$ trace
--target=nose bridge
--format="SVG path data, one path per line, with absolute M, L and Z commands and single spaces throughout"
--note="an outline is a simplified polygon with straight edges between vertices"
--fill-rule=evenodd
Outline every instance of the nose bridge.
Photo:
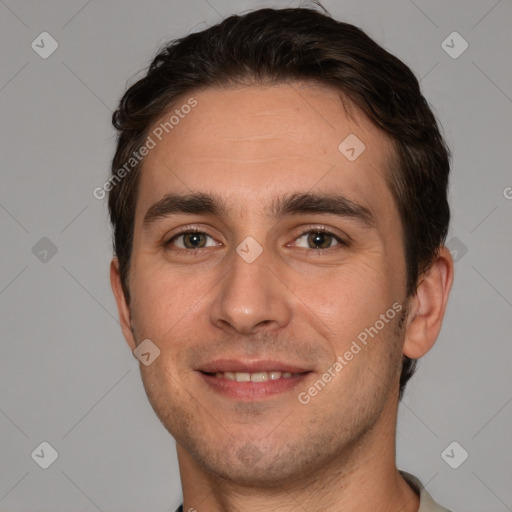
M 231 270 L 219 288 L 212 309 L 212 322 L 218 326 L 230 326 L 241 333 L 251 333 L 262 327 L 281 327 L 289 321 L 290 313 L 284 287 L 278 281 L 269 267 L 272 260 L 272 253 L 266 250 L 255 240 L 248 236 L 233 252 L 230 259 Z

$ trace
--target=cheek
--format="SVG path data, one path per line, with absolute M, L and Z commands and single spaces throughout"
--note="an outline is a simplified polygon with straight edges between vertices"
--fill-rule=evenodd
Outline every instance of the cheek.
M 356 379 L 361 385 L 365 385 L 368 378 L 367 368 L 371 367 L 377 375 L 390 364 L 389 359 L 395 351 L 395 326 L 398 315 L 392 306 L 397 300 L 392 291 L 389 280 L 382 278 L 383 274 L 368 266 L 353 267 L 337 274 L 329 279 L 329 287 L 322 287 L 321 291 L 310 292 L 308 305 L 329 328 L 325 340 L 332 347 L 330 351 L 334 357 L 347 355 L 347 367 L 343 372 L 344 377 L 338 380 L 340 384 L 346 379 Z
M 166 428 L 172 427 L 179 423 L 178 418 L 183 418 L 191 413 L 191 408 L 190 397 L 186 389 L 181 380 L 182 376 L 177 373 L 174 364 L 170 364 L 169 357 L 158 357 L 150 366 L 141 366 L 141 376 L 146 394 L 155 412 Z M 189 407 L 184 407 L 183 404 L 189 404 Z M 174 435 L 175 431 L 170 433 Z
M 348 265 L 326 275 L 309 278 L 303 283 L 296 282 L 294 289 L 305 305 L 312 310 L 336 333 L 345 333 L 344 339 L 348 333 L 354 334 L 354 329 L 367 327 L 368 322 L 374 323 L 397 299 L 394 289 L 392 276 L 379 266 L 375 259 L 360 260 L 357 265 Z
M 135 325 L 139 335 L 153 340 L 158 344 L 158 340 L 164 341 L 187 315 L 193 314 L 199 299 L 194 292 L 194 283 L 189 281 L 185 287 L 177 276 L 170 276 L 157 269 L 149 270 L 149 265 L 145 268 L 141 266 L 142 271 L 133 273 L 135 277 L 132 282 L 133 295 L 132 312 Z

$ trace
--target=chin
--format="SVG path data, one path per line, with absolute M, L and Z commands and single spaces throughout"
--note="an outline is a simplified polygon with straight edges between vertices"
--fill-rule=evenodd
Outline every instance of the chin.
M 224 446 L 210 442 L 204 438 L 191 440 L 184 439 L 179 442 L 185 450 L 205 472 L 236 485 L 257 488 L 278 488 L 294 482 L 317 468 L 321 468 L 325 461 L 320 452 L 313 447 L 300 441 L 284 443 L 281 441 L 272 443 L 270 439 L 266 439 L 259 441 L 231 440 Z
M 241 448 L 242 455 L 239 458 L 236 454 L 228 459 L 225 454 L 220 454 L 216 460 L 209 459 L 202 461 L 204 469 L 230 482 L 247 487 L 264 488 L 281 487 L 286 482 L 294 479 L 298 474 L 303 472 L 297 465 L 297 461 L 288 461 L 280 456 L 273 454 L 270 456 L 264 456 L 256 462 L 250 463 L 245 448 Z

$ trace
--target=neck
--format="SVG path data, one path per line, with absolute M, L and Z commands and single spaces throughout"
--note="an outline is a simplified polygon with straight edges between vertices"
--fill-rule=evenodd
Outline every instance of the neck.
M 268 488 L 245 485 L 219 477 L 198 464 L 182 446 L 177 443 L 177 448 L 184 499 L 184 511 L 195 510 L 202 512 L 236 512 L 277 511 L 284 512 L 300 510 L 321 510 L 325 512 L 352 512 L 367 510 L 417 512 L 419 507 L 419 498 L 398 472 L 395 461 L 396 407 L 386 407 L 378 422 L 351 446 L 345 448 L 343 453 L 335 454 L 319 468 L 309 472 L 307 467 L 301 474 L 294 475 L 293 480 L 283 480 Z

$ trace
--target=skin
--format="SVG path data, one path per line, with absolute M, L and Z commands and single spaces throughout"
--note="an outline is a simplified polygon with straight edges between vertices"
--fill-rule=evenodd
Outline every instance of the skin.
M 419 499 L 395 468 L 395 443 L 401 354 L 418 359 L 432 347 L 439 333 L 453 277 L 453 263 L 448 249 L 441 247 L 427 274 L 421 277 L 416 295 L 407 299 L 402 228 L 394 201 L 385 181 L 386 165 L 392 152 L 389 139 L 350 102 L 331 89 L 304 83 L 208 89 L 192 94 L 198 104 L 144 159 L 137 204 L 129 287 L 132 299 L 129 305 L 123 297 L 116 258 L 111 263 L 111 279 L 125 338 L 131 350 L 148 337 L 162 351 L 151 365 L 140 367 L 147 396 L 163 424 L 176 440 L 184 498 L 184 511 L 192 507 L 200 512 L 273 510 L 378 511 L 418 511 Z M 196 369 L 203 363 L 219 358 L 275 359 L 296 364 L 312 371 L 299 388 L 258 401 L 244 401 L 218 394 L 206 385 Z M 353 219 L 326 213 L 294 214 L 275 219 L 266 211 L 274 198 L 296 192 L 339 193 L 371 210 L 376 222 L 372 229 Z M 227 214 L 179 214 L 166 217 L 144 229 L 143 220 L 147 210 L 167 193 L 185 194 L 199 192 L 222 196 Z M 372 326 L 397 301 L 404 309 L 403 323 L 398 314 L 305 406 L 296 398 L 324 374 L 365 328 Z M 163 242 L 192 226 L 205 233 L 206 248 L 183 250 L 183 236 L 165 247 Z M 350 242 L 347 247 L 327 237 L 326 249 L 315 249 L 301 233 L 321 227 Z M 352 132 L 367 146 L 353 163 L 340 153 L 337 146 Z M 254 238 L 264 250 L 254 262 L 248 264 L 235 250 L 248 235 Z

